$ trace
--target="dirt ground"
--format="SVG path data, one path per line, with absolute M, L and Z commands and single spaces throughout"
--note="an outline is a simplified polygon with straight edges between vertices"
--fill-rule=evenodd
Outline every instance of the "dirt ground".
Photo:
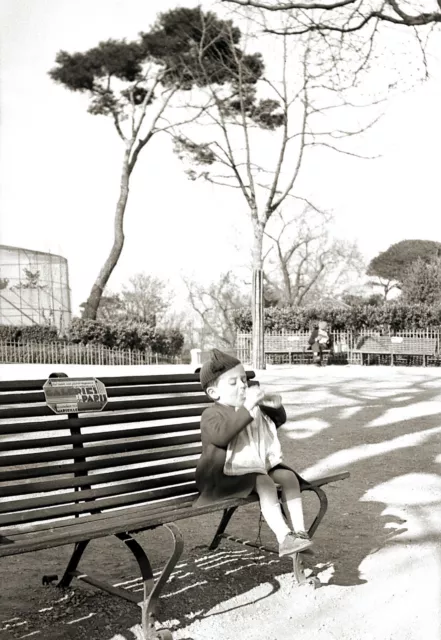
M 322 586 L 315 590 L 309 586 L 295 586 L 289 560 L 226 542 L 215 553 L 206 551 L 218 519 L 210 515 L 179 522 L 187 548 L 161 599 L 160 623 L 173 630 L 175 640 L 292 640 L 441 640 L 441 544 L 439 535 L 441 524 L 441 417 L 439 369 L 425 368 L 331 366 L 321 369 L 310 366 L 279 366 L 259 373 L 258 377 L 265 386 L 282 394 L 289 418 L 281 437 L 286 461 L 308 478 L 348 470 L 351 479 L 328 486 L 329 510 L 316 535 L 315 555 L 308 560 L 309 570 L 320 578 Z M 30 637 L 43 640 L 141 640 L 139 607 L 81 584 L 66 592 L 42 585 L 41 575 L 61 573 L 72 549 L 65 547 L 4 559 L 0 563 L 0 640 L 13 640 Z M 140 588 L 136 565 L 119 541 L 110 539 L 92 542 L 80 568 L 134 591 Z M 233 517 L 229 533 L 252 540 L 259 538 L 259 515 L 257 505 L 251 505 Z M 166 531 L 159 530 L 139 535 L 156 569 L 166 558 L 170 540 Z M 260 536 L 263 543 L 274 544 L 271 532 L 263 524 Z M 308 518 L 313 517 L 316 505 L 312 496 L 305 500 Z

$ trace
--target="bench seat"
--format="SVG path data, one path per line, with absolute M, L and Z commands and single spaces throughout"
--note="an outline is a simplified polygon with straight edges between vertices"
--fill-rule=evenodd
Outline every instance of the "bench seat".
M 83 516 L 79 518 L 72 517 L 56 521 L 51 520 L 33 525 L 22 524 L 10 528 L 6 527 L 1 529 L 0 544 L 0 557 L 25 553 L 73 543 L 86 539 L 91 540 L 126 531 L 134 533 L 154 528 L 169 522 L 202 515 L 254 503 L 258 500 L 257 495 L 253 494 L 247 498 L 221 501 L 214 506 L 194 507 L 193 503 L 197 495 L 196 486 L 192 483 L 187 489 L 188 493 L 171 500 L 155 502 L 151 504 L 90 515 Z M 311 487 L 319 487 L 348 477 L 349 473 L 343 473 L 308 481 Z

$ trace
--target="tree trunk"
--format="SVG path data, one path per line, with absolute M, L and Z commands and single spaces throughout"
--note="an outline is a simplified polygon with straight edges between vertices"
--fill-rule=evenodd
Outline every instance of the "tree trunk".
M 91 319 L 95 321 L 104 289 L 118 261 L 122 251 L 124 243 L 124 233 L 123 229 L 124 215 L 129 193 L 129 151 L 125 152 L 123 167 L 120 184 L 120 193 L 115 212 L 114 227 L 114 239 L 112 248 L 93 285 L 90 293 L 85 305 L 82 317 L 86 319 Z
M 254 236 L 255 236 L 252 256 L 253 262 L 252 293 L 251 301 L 252 309 L 252 365 L 254 369 L 265 369 L 264 338 L 264 310 L 263 287 L 263 265 L 262 256 L 263 228 L 258 227 L 254 229 Z

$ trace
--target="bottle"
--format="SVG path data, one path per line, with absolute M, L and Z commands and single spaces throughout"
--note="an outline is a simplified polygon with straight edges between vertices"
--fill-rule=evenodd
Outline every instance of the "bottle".
M 282 399 L 281 395 L 272 393 L 266 393 L 263 399 L 259 404 L 267 407 L 274 408 L 276 409 L 281 407 L 282 403 Z

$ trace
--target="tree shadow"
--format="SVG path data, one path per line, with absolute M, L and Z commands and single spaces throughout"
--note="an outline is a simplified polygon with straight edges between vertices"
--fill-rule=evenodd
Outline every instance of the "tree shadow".
M 345 481 L 326 488 L 330 504 L 328 513 L 317 534 L 320 551 L 326 561 L 332 560 L 335 571 L 328 584 L 351 586 L 365 583 L 359 568 L 364 559 L 377 549 L 394 543 L 407 529 L 404 518 L 383 514 L 388 504 L 382 502 L 362 501 L 363 496 L 374 486 L 385 483 L 398 476 L 414 473 L 439 473 L 439 466 L 434 459 L 435 443 L 441 444 L 441 414 L 434 411 L 418 416 L 418 405 L 425 407 L 439 398 L 438 389 L 425 387 L 431 380 L 425 380 L 422 373 L 422 380 L 408 382 L 397 392 L 394 382 L 390 383 L 391 388 L 380 381 L 377 398 L 375 382 L 355 377 L 344 385 L 340 382 L 327 383 L 328 396 L 322 406 L 311 403 L 305 411 L 301 398 L 302 393 L 313 394 L 318 387 L 315 381 L 282 391 L 290 423 L 282 439 L 286 461 L 306 477 L 350 471 L 351 477 Z M 311 429 L 302 429 L 301 423 L 314 420 L 320 425 L 317 434 Z M 394 419 L 394 411 L 400 418 L 411 406 L 415 416 L 402 419 Z M 346 409 L 356 409 L 355 413 Z

